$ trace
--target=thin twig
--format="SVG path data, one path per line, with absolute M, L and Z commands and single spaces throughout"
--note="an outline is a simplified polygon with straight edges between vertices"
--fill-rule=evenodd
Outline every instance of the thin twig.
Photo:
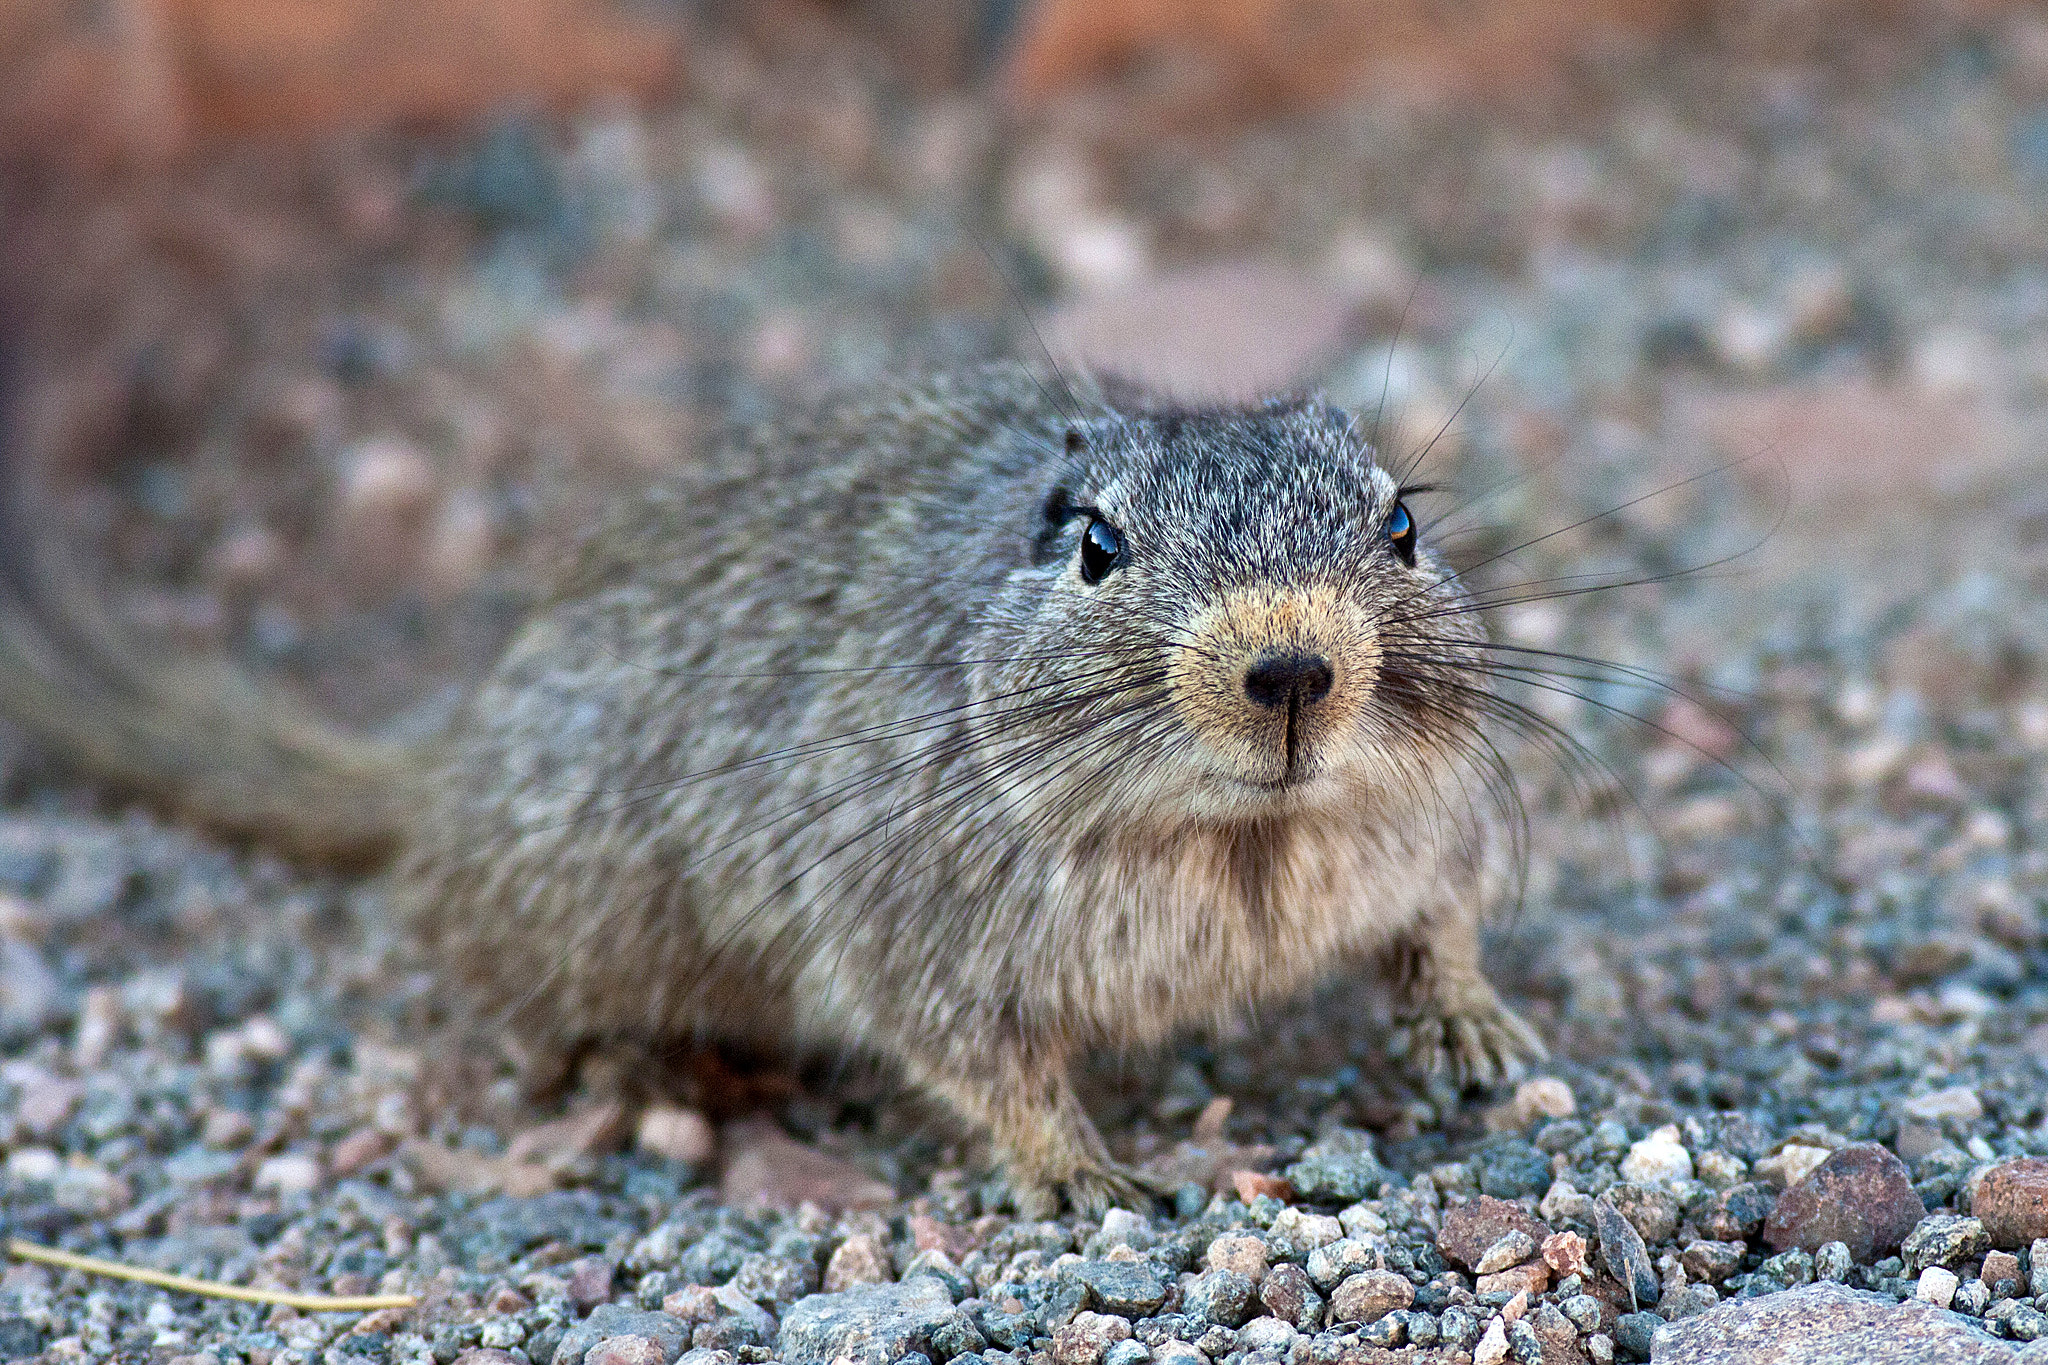
M 283 1306 L 309 1312 L 368 1311 L 390 1308 L 410 1308 L 417 1305 L 418 1297 L 406 1294 L 355 1296 L 340 1296 L 300 1293 L 233 1285 L 158 1271 L 47 1247 L 11 1238 L 6 1245 L 10 1256 L 114 1278 L 124 1279 L 200 1296 Z

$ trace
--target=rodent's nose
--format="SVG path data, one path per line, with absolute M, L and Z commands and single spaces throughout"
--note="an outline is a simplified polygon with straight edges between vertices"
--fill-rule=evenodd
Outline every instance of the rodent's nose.
M 1334 672 L 1328 659 L 1299 649 L 1266 651 L 1259 656 L 1245 674 L 1244 685 L 1247 695 L 1260 706 L 1282 710 L 1292 705 L 1308 706 L 1318 702 L 1328 694 L 1334 682 Z

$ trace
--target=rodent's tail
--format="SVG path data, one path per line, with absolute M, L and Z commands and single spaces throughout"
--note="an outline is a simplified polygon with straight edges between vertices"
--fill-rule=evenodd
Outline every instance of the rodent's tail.
M 218 659 L 184 657 L 145 645 L 117 623 L 67 558 L 29 529 L 22 505 L 25 456 L 10 440 L 9 409 L 21 396 L 4 335 L 0 335 L 0 716 L 17 723 L 86 770 L 216 833 L 261 844 L 297 859 L 347 866 L 375 865 L 396 853 L 416 785 L 417 756 L 407 749 L 347 734 L 310 709 Z

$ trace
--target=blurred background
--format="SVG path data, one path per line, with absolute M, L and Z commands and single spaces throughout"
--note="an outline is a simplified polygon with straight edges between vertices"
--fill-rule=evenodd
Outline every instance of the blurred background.
M 607 492 L 700 453 L 707 430 L 896 366 L 1051 345 L 1055 352 L 1196 396 L 1315 381 L 1361 407 L 1390 400 L 1383 445 L 1414 448 L 1442 427 L 1432 459 L 1519 490 L 1477 519 L 1513 522 L 1547 488 L 1576 510 L 1625 501 L 1662 464 L 1736 459 L 1797 473 L 1791 520 L 1837 538 L 1875 489 L 1892 510 L 1989 472 L 2005 489 L 2048 372 L 2048 8 L 1989 0 L 1578 0 L 980 0 L 768 0 L 0 0 L 0 152 L 8 324 L 20 374 L 17 451 L 62 532 L 158 629 L 298 674 L 354 719 L 386 718 L 488 658 L 541 562 Z M 1686 521 L 1684 498 L 1664 499 L 1661 528 Z

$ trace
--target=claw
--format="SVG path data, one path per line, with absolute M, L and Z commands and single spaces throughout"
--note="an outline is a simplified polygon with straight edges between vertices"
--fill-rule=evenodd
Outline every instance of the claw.
M 1115 1206 L 1143 1212 L 1174 1193 L 1172 1183 L 1136 1169 L 1111 1162 L 1084 1167 L 1056 1183 L 1022 1182 L 1014 1177 L 1010 1178 L 1010 1196 L 1020 1218 L 1033 1221 L 1048 1221 L 1058 1216 L 1062 1203 L 1085 1216 L 1098 1216 Z
M 1090 1216 L 1098 1216 L 1111 1207 L 1123 1207 L 1142 1212 L 1154 1205 L 1168 1192 L 1160 1188 L 1160 1182 L 1135 1169 L 1117 1164 L 1107 1164 L 1077 1172 L 1065 1182 L 1064 1188 L 1069 1203 L 1077 1210 Z
M 1526 1074 L 1528 1062 L 1543 1060 L 1548 1054 L 1541 1041 L 1527 1023 L 1496 1000 L 1441 1015 L 1426 1014 L 1410 1020 L 1404 1028 L 1409 1070 L 1420 1075 L 1438 1074 L 1447 1070 L 1459 1088 L 1485 1088 Z

